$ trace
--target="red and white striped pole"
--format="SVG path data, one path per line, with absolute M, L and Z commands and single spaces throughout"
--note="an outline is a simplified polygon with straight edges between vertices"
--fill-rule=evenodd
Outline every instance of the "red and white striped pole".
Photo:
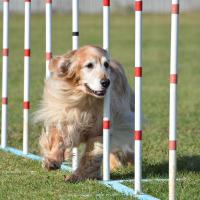
M 9 32 L 8 28 L 9 24 L 9 0 L 4 0 L 3 3 L 3 49 L 2 54 L 3 58 L 2 63 L 2 113 L 1 132 L 1 147 L 4 148 L 7 146 L 7 113 L 8 95 L 8 61 L 9 51 L 8 42 L 9 44 L 8 38 Z
M 52 0 L 46 0 L 46 78 L 50 77 L 49 64 L 50 60 L 52 57 Z
M 78 49 L 79 35 L 79 0 L 72 0 L 72 49 L 74 50 Z M 77 169 L 79 160 L 78 159 L 78 148 L 76 147 L 75 146 L 72 150 L 72 170 L 75 171 Z
M 176 98 L 177 94 L 177 81 L 178 61 L 178 36 L 179 16 L 179 0 L 172 0 L 171 11 L 171 43 L 170 64 L 170 96 L 169 117 L 169 200 L 175 200 L 176 198 L 176 130 L 177 102 Z
M 142 169 L 142 117 L 142 0 L 135 0 L 135 130 L 134 134 L 135 146 L 135 190 L 136 194 L 141 193 L 142 189 L 141 187 Z
M 106 181 L 110 179 L 110 98 L 111 94 L 110 87 L 109 87 L 106 95 L 104 99 L 103 118 L 103 180 Z M 110 32 L 110 0 L 103 0 L 103 48 L 109 52 Z
M 24 34 L 24 91 L 23 114 L 23 153 L 26 154 L 28 153 L 28 142 L 29 124 L 29 111 L 30 107 L 29 98 L 29 81 L 30 63 L 30 27 L 31 9 L 31 0 L 24 0 L 25 6 L 25 22 L 24 27 L 25 25 Z

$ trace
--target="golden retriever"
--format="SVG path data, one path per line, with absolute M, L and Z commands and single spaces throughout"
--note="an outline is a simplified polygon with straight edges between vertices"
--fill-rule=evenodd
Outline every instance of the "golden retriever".
M 77 169 L 73 174 L 66 178 L 66 181 L 74 182 L 88 178 L 101 178 L 102 148 L 102 130 L 103 108 L 103 101 L 108 87 L 111 87 L 111 146 L 110 163 L 111 169 L 115 169 L 121 166 L 129 163 L 133 164 L 134 152 L 133 136 L 134 122 L 134 95 L 129 85 L 123 69 L 122 65 L 115 61 L 109 58 L 108 53 L 103 49 L 96 46 L 88 45 L 60 56 L 53 58 L 50 62 L 49 66 L 52 76 L 45 81 L 44 93 L 40 108 L 36 113 L 36 121 L 42 122 L 45 128 L 41 136 L 40 141 L 41 150 L 43 155 L 43 166 L 49 170 L 58 169 L 73 147 L 78 147 L 81 143 L 85 144 L 85 149 Z

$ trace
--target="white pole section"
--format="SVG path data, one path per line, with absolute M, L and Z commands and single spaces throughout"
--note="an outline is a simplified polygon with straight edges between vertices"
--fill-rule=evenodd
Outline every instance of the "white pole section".
M 46 78 L 50 77 L 49 64 L 50 60 L 52 57 L 52 0 L 46 0 Z
M 24 34 L 24 94 L 23 111 L 24 109 L 23 116 L 23 153 L 26 154 L 28 153 L 28 143 L 29 121 L 29 111 L 30 107 L 29 98 L 29 79 L 30 61 L 30 27 L 31 9 L 31 0 L 24 0 L 25 4 L 25 22 L 24 27 L 25 25 Z
M 134 134 L 135 144 L 135 190 L 136 194 L 141 193 L 142 191 L 141 185 L 142 173 L 142 123 L 142 0 L 135 0 L 135 130 Z
M 72 49 L 74 50 L 78 49 L 79 35 L 79 0 L 72 0 Z
M 110 180 L 110 99 L 111 93 L 110 86 L 107 91 L 107 93 L 104 99 L 103 118 L 103 180 L 105 181 Z M 110 32 L 110 0 L 103 0 L 103 48 L 109 52 Z
M 178 35 L 179 15 L 179 0 L 172 0 L 171 13 L 171 42 L 170 63 L 170 95 L 169 116 L 169 200 L 175 200 L 176 198 L 176 125 L 177 107 L 176 98 L 177 94 L 176 93 L 177 87 L 177 83 L 178 53 Z
M 3 55 L 2 62 L 2 113 L 1 132 L 1 147 L 4 148 L 7 146 L 7 113 L 8 95 L 8 61 L 9 51 L 8 42 L 8 38 L 9 14 L 9 0 L 4 0 L 3 3 L 3 46 L 2 57 Z
M 79 0 L 72 0 L 72 49 L 74 50 L 78 49 L 79 35 L 79 20 L 78 22 L 79 18 Z M 76 147 L 75 146 L 72 150 L 72 170 L 75 171 L 77 169 L 79 160 L 78 157 L 78 148 Z

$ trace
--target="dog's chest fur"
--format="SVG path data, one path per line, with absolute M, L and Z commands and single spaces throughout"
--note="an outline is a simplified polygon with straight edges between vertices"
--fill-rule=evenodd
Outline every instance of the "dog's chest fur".
M 75 108 L 71 108 L 67 107 L 65 113 L 66 111 L 66 125 L 68 128 L 71 127 L 70 131 L 72 135 L 76 137 L 76 138 L 80 137 L 80 142 L 82 142 L 86 141 L 88 137 L 96 136 L 102 134 L 102 101 L 98 100 L 95 100 L 94 97 L 89 97 L 93 99 L 82 99 L 82 102 Z

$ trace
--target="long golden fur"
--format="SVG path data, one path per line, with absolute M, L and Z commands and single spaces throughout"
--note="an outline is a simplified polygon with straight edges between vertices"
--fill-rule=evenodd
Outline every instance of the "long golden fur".
M 61 164 L 70 153 L 73 147 L 78 147 L 81 143 L 85 144 L 85 150 L 76 171 L 70 176 L 65 180 L 73 182 L 89 178 L 101 178 L 100 168 L 102 160 L 102 129 L 103 107 L 103 99 L 109 86 L 111 90 L 111 153 L 110 160 L 111 170 L 129 163 L 133 163 L 133 138 L 132 134 L 134 119 L 134 97 L 126 78 L 123 68 L 119 63 L 109 58 L 106 51 L 99 47 L 89 45 L 52 59 L 49 66 L 52 76 L 45 81 L 44 93 L 40 108 L 35 114 L 36 121 L 44 124 L 44 129 L 40 139 L 40 144 L 43 157 L 43 166 L 48 169 L 55 169 L 59 168 Z

